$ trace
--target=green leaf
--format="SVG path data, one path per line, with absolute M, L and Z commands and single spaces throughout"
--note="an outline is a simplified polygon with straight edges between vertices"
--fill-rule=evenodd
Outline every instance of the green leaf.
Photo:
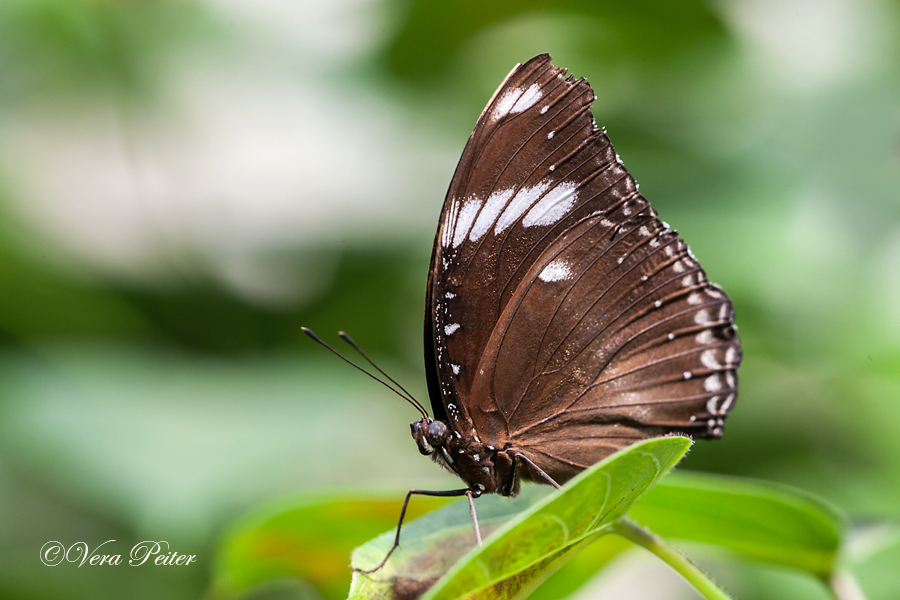
M 476 594 L 480 600 L 523 597 L 616 520 L 624 515 L 632 505 L 683 457 L 692 442 L 684 437 L 667 437 L 643 441 L 619 452 L 583 472 L 554 494 L 535 486 L 524 487 L 518 498 L 485 497 L 476 501 L 483 532 L 489 536 L 482 547 L 476 547 L 466 501 L 458 502 L 403 527 L 401 547 L 382 569 L 372 574 L 354 573 L 350 599 L 415 597 L 430 587 L 426 600 L 450 600 Z M 378 564 L 392 545 L 394 531 L 389 531 L 356 550 L 351 560 L 354 567 L 365 570 Z
M 715 475 L 679 472 L 667 478 L 644 496 L 631 510 L 630 517 L 661 536 L 714 544 L 731 550 L 746 558 L 801 569 L 826 579 L 833 571 L 844 528 L 841 516 L 824 502 L 808 494 L 775 484 Z
M 337 600 L 345 599 L 351 579 L 348 557 L 352 549 L 379 532 L 396 524 L 400 506 L 400 498 L 382 499 L 347 500 L 347 494 L 336 496 L 318 496 L 295 499 L 259 510 L 246 517 L 230 531 L 220 545 L 213 577 L 212 597 L 232 597 L 257 584 L 285 578 L 303 581 L 324 599 Z M 446 499 L 424 498 L 409 508 L 409 514 L 417 516 L 447 503 Z
M 825 578 L 844 534 L 841 520 L 831 508 L 807 494 L 763 482 L 679 471 L 664 478 L 632 505 L 630 516 L 665 537 L 718 545 L 750 559 L 804 569 Z M 215 596 L 229 596 L 261 583 L 288 577 L 302 580 L 324 598 L 344 599 L 352 576 L 346 560 L 352 548 L 390 527 L 386 544 L 374 541 L 357 549 L 354 560 L 374 566 L 390 546 L 402 495 L 365 499 L 344 493 L 339 495 L 306 497 L 255 512 L 234 527 L 221 546 L 214 581 Z M 354 597 L 363 598 L 387 592 L 389 598 L 421 595 L 473 547 L 475 541 L 466 501 L 446 505 L 446 500 L 417 496 L 409 506 L 409 519 L 443 505 L 425 518 L 410 521 L 403 528 L 402 547 L 382 571 L 354 582 Z M 598 532 L 545 557 L 501 582 L 483 597 L 510 598 L 522 595 L 550 577 L 532 596 L 535 600 L 563 597 L 574 591 L 606 563 L 631 544 L 617 536 L 607 536 L 605 527 Z M 548 486 L 525 485 L 518 499 L 486 496 L 476 501 L 483 533 L 487 536 L 554 494 Z
M 591 537 L 592 541 L 564 564 L 554 573 L 529 596 L 529 600 L 555 600 L 566 597 L 572 594 L 608 563 L 619 555 L 623 551 L 633 547 L 632 543 L 621 537 L 613 535 L 604 535 L 598 539 Z

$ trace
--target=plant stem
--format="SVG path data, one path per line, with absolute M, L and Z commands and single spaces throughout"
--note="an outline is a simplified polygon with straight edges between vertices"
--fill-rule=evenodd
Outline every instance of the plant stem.
M 729 596 L 695 565 L 683 555 L 652 533 L 623 518 L 617 521 L 612 527 L 611 532 L 625 538 L 634 543 L 643 547 L 661 559 L 681 575 L 708 600 L 731 600 Z
M 836 600 L 866 600 L 864 594 L 851 574 L 847 571 L 843 571 L 839 570 L 832 575 L 829 582 L 829 587 L 832 594 Z

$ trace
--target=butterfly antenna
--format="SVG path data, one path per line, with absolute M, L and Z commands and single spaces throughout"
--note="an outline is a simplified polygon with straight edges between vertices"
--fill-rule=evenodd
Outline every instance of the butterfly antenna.
M 427 418 L 428 414 L 424 410 L 419 403 L 415 402 L 387 383 L 348 359 L 325 342 L 319 338 L 316 334 L 306 327 L 301 327 L 301 330 L 316 342 L 323 346 L 344 361 L 355 368 L 386 387 L 405 400 L 409 402 Z
M 422 405 L 411 393 L 374 363 L 360 348 L 346 332 L 341 331 L 337 334 L 364 358 L 367 362 L 392 383 L 405 393 L 407 397 L 411 400 L 420 411 L 427 413 Z

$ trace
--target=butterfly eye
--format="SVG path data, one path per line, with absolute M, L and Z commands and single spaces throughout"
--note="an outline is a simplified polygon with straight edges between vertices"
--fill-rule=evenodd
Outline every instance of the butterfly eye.
M 428 426 L 426 433 L 426 439 L 430 445 L 437 447 L 443 445 L 447 440 L 449 433 L 448 427 L 441 421 L 433 421 Z
M 423 455 L 429 455 L 434 452 L 434 448 L 432 444 L 429 440 L 429 422 L 422 418 L 417 421 L 410 423 L 411 434 L 417 445 L 420 453 Z

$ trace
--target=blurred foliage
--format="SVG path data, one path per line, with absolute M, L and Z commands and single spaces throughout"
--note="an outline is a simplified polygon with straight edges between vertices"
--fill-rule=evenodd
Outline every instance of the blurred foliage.
M 423 0 L 302 4 L 291 17 L 286 6 L 181 0 L 9 0 L 0 4 L 0 435 L 0 596 L 12 598 L 198 597 L 209 585 L 216 538 L 240 511 L 275 494 L 341 486 L 440 487 L 453 481 L 416 453 L 405 423 L 416 413 L 324 357 L 298 329 L 307 324 L 329 339 L 344 329 L 422 398 L 421 333 L 422 299 L 434 224 L 422 228 L 413 215 L 437 212 L 457 157 L 483 104 L 512 65 L 542 51 L 591 82 L 598 97 L 593 111 L 654 206 L 688 240 L 712 279 L 725 287 L 735 303 L 745 355 L 740 398 L 723 442 L 696 446 L 685 463 L 695 469 L 776 480 L 817 493 L 863 524 L 870 518 L 900 518 L 900 200 L 900 11 L 896 2 L 772 3 L 563 2 L 437 3 Z M 358 122 L 358 133 L 392 131 L 401 147 L 420 135 L 432 142 L 448 179 L 421 183 L 431 194 L 391 208 L 398 227 L 373 227 L 352 210 L 338 213 L 342 227 L 310 233 L 285 251 L 300 279 L 311 262 L 326 283 L 294 301 L 272 304 L 250 301 L 193 255 L 168 257 L 157 265 L 166 277 L 121 277 L 86 259 L 41 228 L 51 209 L 29 196 L 20 179 L 58 177 L 53 155 L 40 155 L 29 176 L 19 171 L 20 138 L 8 134 L 47 111 L 32 137 L 44 140 L 69 116 L 113 106 L 129 136 L 154 136 L 174 84 L 186 63 L 216 74 L 238 64 L 262 81 L 273 73 L 305 93 L 329 89 L 343 119 L 352 119 L 366 103 L 380 103 L 399 118 L 380 129 Z M 48 539 L 96 544 L 115 538 L 122 549 L 141 539 L 166 538 L 202 558 L 188 571 L 43 567 L 35 555 Z M 715 562 L 709 568 L 740 598 L 820 598 L 801 580 L 772 569 Z M 873 554 L 854 571 L 870 598 L 891 598 L 897 544 Z M 392 168 L 395 185 L 433 173 L 413 161 Z M 337 155 L 329 181 L 350 180 Z M 297 203 L 315 204 L 318 198 L 297 190 Z M 190 203 L 177 194 L 170 212 Z M 217 224 L 216 213 L 190 217 Z M 95 217 L 98 237 L 111 227 Z M 62 189 L 55 205 L 71 201 Z M 145 117 L 150 126 L 129 127 Z
M 351 572 L 347 565 L 351 551 L 371 537 L 396 524 L 397 510 L 395 499 L 360 499 L 358 494 L 353 500 L 333 495 L 327 497 L 304 498 L 293 502 L 285 501 L 257 512 L 236 524 L 223 541 L 212 589 L 215 596 L 224 598 L 235 595 L 254 586 L 270 586 L 279 579 L 293 579 L 312 586 L 327 599 L 334 600 L 345 598 L 350 586 Z M 410 507 L 407 517 L 411 520 L 446 503 L 446 499 L 424 497 Z
M 47 101 L 51 95 L 59 103 L 70 102 L 82 96 L 112 91 L 125 97 L 136 98 L 151 95 L 158 82 L 157 76 L 180 45 L 196 42 L 213 31 L 211 19 L 200 3 L 164 0 L 8 0 L 0 6 L 0 65 L 5 75 L 0 86 L 0 92 L 6 100 L 28 102 L 37 97 Z
M 626 3 L 611 1 L 567 0 L 555 3 L 550 10 L 545 3 L 534 1 L 502 1 L 486 5 L 473 0 L 435 5 L 424 0 L 414 0 L 408 4 L 406 17 L 401 27 L 386 49 L 385 60 L 391 73 L 403 79 L 423 83 L 438 79 L 447 68 L 452 59 L 469 40 L 499 24 L 526 16 L 564 15 L 590 24 L 593 34 L 580 39 L 579 51 L 587 55 L 628 58 L 629 64 L 651 68 L 675 52 L 683 52 L 712 40 L 724 38 L 724 28 L 719 17 L 704 4 L 693 0 L 674 5 L 648 0 Z M 497 48 L 504 53 L 508 50 Z

